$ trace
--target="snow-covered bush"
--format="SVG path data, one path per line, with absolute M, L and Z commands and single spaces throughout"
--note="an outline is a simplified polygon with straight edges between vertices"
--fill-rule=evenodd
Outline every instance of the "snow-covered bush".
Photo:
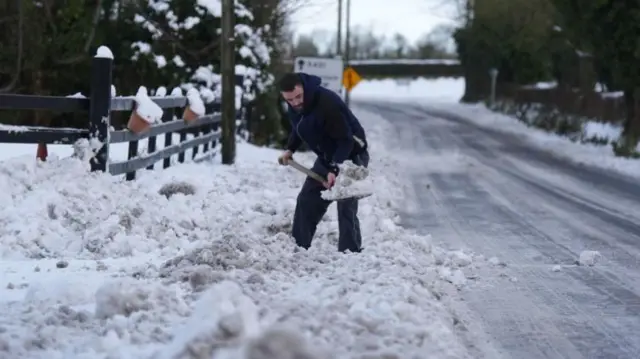
M 149 73 L 144 83 L 149 86 L 163 85 L 180 86 L 185 90 L 193 88 L 212 90 L 215 97 L 219 98 L 220 64 L 221 4 L 219 0 L 150 0 L 144 4 L 134 7 L 136 11 L 131 13 L 132 19 L 140 34 L 137 41 L 130 42 L 132 61 L 136 62 L 138 68 Z M 237 90 L 238 95 L 245 93 L 246 99 L 251 100 L 258 92 L 263 91 L 274 78 L 265 71 L 270 62 L 270 49 L 263 38 L 268 34 L 268 27 L 259 27 L 254 24 L 254 15 L 243 5 L 236 0 L 235 7 L 235 39 L 237 51 L 236 62 L 236 74 L 245 76 L 245 82 Z M 239 107 L 240 99 L 236 101 Z M 159 83 L 146 83 L 150 81 Z

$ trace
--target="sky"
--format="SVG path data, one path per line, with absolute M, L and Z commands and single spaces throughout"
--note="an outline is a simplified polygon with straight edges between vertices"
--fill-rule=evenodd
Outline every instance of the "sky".
M 352 26 L 372 27 L 376 33 L 390 36 L 397 32 L 403 34 L 412 44 L 436 26 L 442 24 L 452 24 L 456 9 L 454 0 L 351 0 L 351 22 Z M 303 4 L 292 16 L 292 26 L 296 34 L 309 34 L 315 29 L 324 29 L 334 32 L 337 28 L 337 22 L 338 0 L 298 0 Z M 346 15 L 346 0 L 343 0 L 343 35 Z

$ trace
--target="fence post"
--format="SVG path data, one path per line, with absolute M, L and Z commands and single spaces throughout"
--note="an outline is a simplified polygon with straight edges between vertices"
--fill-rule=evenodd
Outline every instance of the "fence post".
M 101 145 L 90 162 L 91 167 L 91 171 L 108 171 L 109 155 L 110 125 L 111 96 L 112 74 L 112 70 L 113 58 L 109 49 L 101 46 L 92 61 L 91 72 L 90 104 L 89 117 L 90 122 L 89 126 L 90 146 L 97 142 Z
M 491 78 L 491 86 L 490 101 L 490 105 L 492 109 L 495 104 L 496 98 L 496 85 L 497 77 L 499 72 L 497 68 L 492 68 L 489 70 L 489 74 Z

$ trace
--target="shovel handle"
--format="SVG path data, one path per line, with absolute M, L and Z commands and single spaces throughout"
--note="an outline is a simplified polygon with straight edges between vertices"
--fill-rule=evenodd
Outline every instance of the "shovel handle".
M 293 159 L 289 159 L 287 164 L 296 169 L 321 183 L 325 183 L 327 181 L 323 177 L 313 171 L 312 170 L 305 167 L 294 160 Z

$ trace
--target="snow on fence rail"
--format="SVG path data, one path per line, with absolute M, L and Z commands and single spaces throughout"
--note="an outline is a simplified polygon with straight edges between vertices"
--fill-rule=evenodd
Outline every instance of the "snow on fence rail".
M 112 74 L 113 60 L 112 56 L 104 56 L 105 52 L 102 47 L 93 59 L 91 73 L 90 98 L 80 97 L 24 95 L 12 94 L 0 94 L 0 109 L 27 110 L 44 110 L 70 112 L 88 112 L 88 128 L 63 128 L 24 126 L 0 126 L 0 143 L 47 144 L 76 144 L 78 140 L 87 139 L 93 152 L 90 160 L 91 170 L 107 172 L 113 175 L 126 174 L 126 180 L 134 180 L 136 171 L 144 168 L 153 169 L 156 162 L 163 161 L 163 169 L 171 165 L 171 156 L 178 154 L 178 162 L 184 162 L 186 150 L 193 149 L 193 161 L 209 160 L 216 153 L 214 150 L 221 133 L 219 126 L 221 119 L 219 102 L 200 103 L 201 111 L 188 120 L 182 116 L 190 105 L 192 97 L 173 94 L 169 96 L 143 96 L 149 102 L 141 105 L 140 96 L 112 97 Z M 131 126 L 124 130 L 114 130 L 111 126 L 111 112 L 132 111 L 132 116 L 141 111 L 160 114 L 155 121 L 147 119 L 149 125 L 142 131 L 132 131 Z M 129 142 L 127 160 L 115 162 L 110 159 L 109 154 L 110 144 Z M 147 155 L 138 155 L 138 142 L 147 138 Z M 237 114 L 241 116 L 239 130 L 244 127 L 248 113 L 243 108 Z M 164 134 L 164 147 L 157 150 L 157 136 Z M 174 133 L 179 133 L 179 143 L 172 143 Z M 195 159 L 201 145 L 203 156 Z M 242 83 L 242 76 L 236 76 L 236 82 Z M 187 140 L 187 134 L 193 134 L 193 138 Z M 199 93 L 197 101 L 201 101 Z

